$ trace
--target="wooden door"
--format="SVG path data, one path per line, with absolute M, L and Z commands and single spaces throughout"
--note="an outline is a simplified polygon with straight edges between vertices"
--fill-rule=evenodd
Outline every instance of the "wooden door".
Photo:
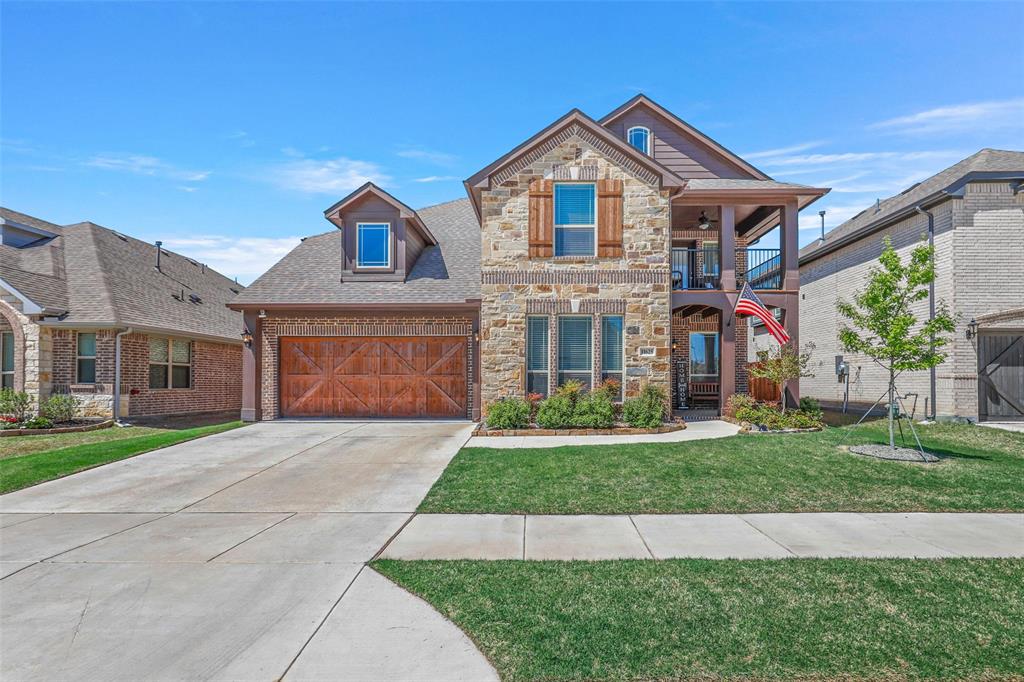
M 1011 334 L 982 334 L 977 336 L 978 355 L 979 419 L 991 421 L 1024 420 L 1024 334 L 1015 333 Z
M 467 381 L 466 340 L 462 337 L 346 337 L 342 338 L 281 338 L 280 343 L 280 390 L 281 412 L 282 416 L 403 417 L 465 417 L 467 413 Z

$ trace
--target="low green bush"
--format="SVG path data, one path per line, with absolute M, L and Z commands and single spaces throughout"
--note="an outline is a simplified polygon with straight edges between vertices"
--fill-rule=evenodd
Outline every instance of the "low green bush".
M 516 397 L 509 397 L 497 401 L 491 404 L 487 412 L 487 426 L 492 429 L 518 429 L 525 428 L 528 424 L 530 419 L 531 407 L 527 401 Z
M 31 429 L 45 429 L 52 428 L 54 425 L 53 421 L 44 416 L 37 416 L 23 422 L 20 426 L 20 428 Z
M 659 387 L 649 384 L 644 388 L 639 396 L 628 399 L 622 404 L 623 419 L 631 426 L 635 428 L 655 428 L 663 424 L 667 399 L 665 391 Z
M 556 388 L 554 395 L 558 397 L 566 398 L 573 404 L 585 394 L 584 385 L 579 380 L 569 379 Z
M 33 399 L 31 395 L 25 392 L 17 392 L 10 388 L 0 390 L 0 415 L 11 417 L 18 422 L 24 421 L 32 406 Z
M 801 409 L 792 410 L 782 413 L 775 403 L 759 402 L 748 395 L 737 394 L 730 397 L 726 406 L 726 415 L 740 422 L 746 422 L 768 430 L 775 430 L 805 428 L 817 428 L 822 426 L 820 407 L 816 413 L 803 408 L 817 405 L 806 404 L 801 399 Z
M 808 396 L 800 397 L 799 406 L 799 410 L 814 417 L 820 421 L 823 417 L 823 413 L 818 400 Z
M 538 426 L 547 429 L 559 429 L 568 427 L 573 425 L 574 407 L 571 399 L 563 395 L 554 395 L 540 402 L 537 412 L 536 419 Z
M 574 426 L 582 428 L 611 428 L 615 423 L 615 406 L 607 392 L 595 391 L 578 399 L 573 407 L 572 422 Z
M 60 423 L 72 421 L 77 414 L 81 401 L 75 396 L 68 394 L 54 394 L 40 405 L 40 415 L 47 417 L 56 423 Z

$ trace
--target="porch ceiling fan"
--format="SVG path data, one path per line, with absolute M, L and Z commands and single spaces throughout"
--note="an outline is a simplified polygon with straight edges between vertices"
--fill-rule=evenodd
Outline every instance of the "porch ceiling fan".
M 702 210 L 698 219 L 697 226 L 700 230 L 705 231 L 712 227 L 712 223 L 716 223 L 719 221 L 710 219 L 706 214 L 706 211 Z

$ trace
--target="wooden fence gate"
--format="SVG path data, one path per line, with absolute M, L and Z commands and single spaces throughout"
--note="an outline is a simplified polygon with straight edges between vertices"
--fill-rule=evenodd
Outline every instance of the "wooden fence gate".
M 981 334 L 977 335 L 978 357 L 979 418 L 983 421 L 999 421 L 1024 420 L 1024 333 L 1007 333 L 1005 334 Z

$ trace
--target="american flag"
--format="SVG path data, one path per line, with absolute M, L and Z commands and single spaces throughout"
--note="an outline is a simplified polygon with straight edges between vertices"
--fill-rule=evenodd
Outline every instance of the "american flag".
M 734 309 L 734 315 L 752 315 L 762 320 L 771 335 L 781 344 L 787 343 L 791 338 L 784 328 L 756 295 L 748 283 L 745 283 L 741 291 Z

